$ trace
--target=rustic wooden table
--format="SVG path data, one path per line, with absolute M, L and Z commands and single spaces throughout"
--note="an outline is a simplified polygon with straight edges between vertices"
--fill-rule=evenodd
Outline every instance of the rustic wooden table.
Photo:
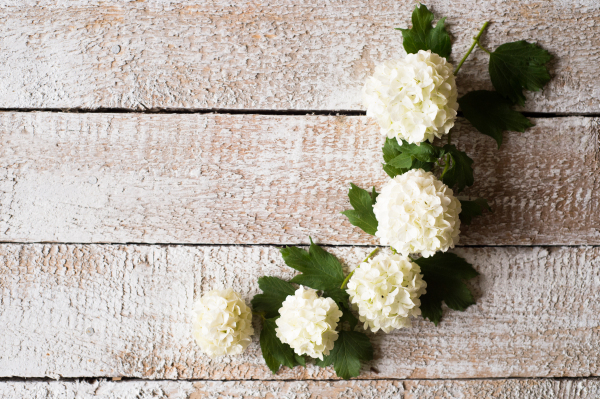
M 382 139 L 375 124 L 361 112 L 360 87 L 379 61 L 404 55 L 400 33 L 391 28 L 407 26 L 415 1 L 321 0 L 96 2 L 92 0 L 3 2 L 0 19 L 0 398 L 77 398 L 83 397 L 128 398 L 268 397 L 281 398 L 354 397 L 365 398 L 600 398 L 600 271 L 599 154 L 600 78 L 600 3 L 596 0 L 433 0 L 427 3 L 438 16 L 447 16 L 454 42 L 452 61 L 463 55 L 483 21 L 492 21 L 484 40 L 488 47 L 520 39 L 536 42 L 556 56 L 550 65 L 553 78 L 544 91 L 530 96 L 526 110 L 537 125 L 525 133 L 506 133 L 502 149 L 459 119 L 452 137 L 474 157 L 476 182 L 469 193 L 490 199 L 495 212 L 477 219 L 462 235 L 459 252 L 482 274 L 471 283 L 478 301 L 464 313 L 447 311 L 440 326 L 418 319 L 412 328 L 374 337 L 375 358 L 356 381 L 338 381 L 332 369 L 286 368 L 273 376 L 262 359 L 257 337 L 244 355 L 213 361 L 203 355 L 192 340 L 190 308 L 195 298 L 218 285 L 232 286 L 249 300 L 257 291 L 258 275 L 292 276 L 277 251 L 282 244 L 306 244 L 310 235 L 349 264 L 363 258 L 377 242 L 349 224 L 339 211 L 347 208 L 348 183 L 380 186 L 386 178 L 380 164 Z M 476 51 L 463 67 L 458 83 L 460 93 L 490 87 L 486 53 Z

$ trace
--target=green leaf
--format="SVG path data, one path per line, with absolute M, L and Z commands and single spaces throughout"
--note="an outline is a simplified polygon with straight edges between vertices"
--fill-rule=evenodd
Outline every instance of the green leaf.
M 397 139 L 393 138 L 386 138 L 384 145 L 382 149 L 383 154 L 384 162 L 388 163 L 394 158 L 401 154 L 402 150 L 400 145 Z
M 349 221 L 351 224 L 360 228 L 368 234 L 375 235 L 378 225 L 377 220 L 373 211 L 373 206 L 376 201 L 377 195 L 374 186 L 371 193 L 352 184 L 348 194 L 351 206 L 355 209 L 341 212 L 343 214 L 348 217 Z
M 482 198 L 478 198 L 471 201 L 464 200 L 460 200 L 462 211 L 461 209 L 460 217 L 461 223 L 467 225 L 471 224 L 473 217 L 479 216 L 483 214 L 484 210 L 492 211 L 486 199 Z
M 439 252 L 428 258 L 420 258 L 415 261 L 420 267 L 425 280 L 427 284 L 427 293 L 421 296 L 421 309 L 423 317 L 427 318 L 437 326 L 442 316 L 442 311 L 441 304 L 443 300 L 449 308 L 456 310 L 464 311 L 467 307 L 475 303 L 475 301 L 471 292 L 463 281 L 473 278 L 480 274 L 470 264 L 460 257 L 452 253 L 445 253 Z
M 389 161 L 388 164 L 396 168 L 401 169 L 407 169 L 411 167 L 413 162 L 413 157 L 408 153 L 401 153 L 401 154 Z
M 402 155 L 402 152 L 400 146 L 395 138 L 386 138 L 385 144 L 382 149 L 384 161 L 383 169 L 392 179 L 396 176 L 408 172 L 409 168 L 404 169 L 402 168 L 398 168 L 389 164 L 389 162 Z
M 332 364 L 338 377 L 346 379 L 360 375 L 361 362 L 369 361 L 373 359 L 373 351 L 371 343 L 368 337 L 363 333 L 351 331 L 340 331 L 338 339 L 335 342 L 334 347 L 328 356 L 324 357 L 323 361 L 317 361 L 317 365 L 321 367 L 326 367 Z
M 495 139 L 499 148 L 502 143 L 503 137 L 502 131 L 514 131 L 523 132 L 534 124 L 530 120 L 520 113 L 512 109 L 510 101 L 504 98 L 496 92 L 482 90 L 468 93 L 459 99 L 458 101 L 464 116 L 478 131 Z
M 298 364 L 303 367 L 305 367 L 306 363 L 304 356 L 300 356 L 296 354 L 295 355 L 295 359 Z
M 283 343 L 277 338 L 275 328 L 277 327 L 275 322 L 276 318 L 271 318 L 264 321 L 260 337 L 260 344 L 263 357 L 270 370 L 275 374 L 282 365 L 292 368 L 298 365 L 304 365 L 289 345 Z
M 290 267 L 297 270 L 302 273 L 294 277 L 290 282 L 303 285 L 318 290 L 337 292 L 345 278 L 341 264 L 337 258 L 324 250 L 319 246 L 313 243 L 311 238 L 311 244 L 308 252 L 298 247 L 290 247 L 282 248 L 280 251 L 286 264 Z
M 330 297 L 337 303 L 341 306 L 346 307 L 348 306 L 349 296 L 348 294 L 345 290 L 338 287 L 334 287 L 326 290 L 325 294 Z
M 425 162 L 415 159 L 410 169 L 422 169 L 426 172 L 428 172 L 432 170 L 434 166 L 434 162 Z
M 382 166 L 384 171 L 387 173 L 390 178 L 394 178 L 395 176 L 400 175 L 407 172 L 408 170 L 401 169 L 395 168 L 387 164 L 383 164 Z
M 384 171 L 392 178 L 413 169 L 422 169 L 426 171 L 432 171 L 434 164 L 444 153 L 444 149 L 425 142 L 419 145 L 403 142 L 399 144 L 397 139 L 393 138 L 387 138 L 382 149 L 384 161 L 387 162 L 383 166 Z M 407 161 L 410 157 L 411 162 Z
M 292 284 L 275 277 L 264 276 L 258 279 L 259 287 L 264 293 L 255 295 L 251 302 L 253 310 L 256 312 L 263 313 L 266 318 L 279 317 L 279 312 L 278 311 L 286 297 L 290 295 L 294 295 L 296 289 Z
M 395 28 L 403 33 L 403 45 L 407 53 L 416 53 L 420 50 L 429 50 L 447 59 L 451 52 L 451 44 L 450 37 L 445 28 L 445 18 L 440 19 L 434 29 L 432 25 L 434 17 L 433 13 L 427 9 L 426 5 L 418 4 L 415 8 L 412 14 L 412 29 Z
M 413 158 L 423 162 L 435 162 L 441 157 L 445 154 L 445 149 L 440 147 L 435 146 L 427 142 L 423 142 L 418 145 L 413 143 L 411 144 L 403 142 L 400 148 L 403 154 L 410 154 Z
M 341 308 L 341 309 L 343 313 L 342 317 L 340 318 L 339 323 L 348 322 L 350 327 L 350 331 L 353 331 L 358 323 L 359 320 L 355 317 L 351 310 L 347 307 L 346 307 Z
M 465 187 L 473 185 L 474 179 L 472 166 L 473 160 L 467 156 L 465 152 L 459 150 L 453 145 L 448 144 L 444 146 L 445 152 L 449 154 L 452 161 L 451 165 L 442 176 L 442 180 L 448 187 L 452 188 L 457 185 L 457 192 L 462 191 Z
M 490 78 L 495 89 L 502 95 L 513 103 L 523 106 L 525 101 L 525 97 L 522 90 L 539 91 L 551 78 L 545 64 L 552 59 L 552 55 L 545 50 L 535 44 L 524 41 L 518 41 L 501 45 L 495 51 L 490 54 L 489 69 Z

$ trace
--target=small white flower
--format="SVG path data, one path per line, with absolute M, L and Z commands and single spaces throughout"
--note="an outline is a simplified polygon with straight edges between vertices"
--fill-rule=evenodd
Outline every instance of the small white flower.
M 389 245 L 404 256 L 414 253 L 419 253 L 424 257 L 429 257 L 438 251 L 446 251 L 458 243 L 460 231 L 460 220 L 461 204 L 453 195 L 453 191 L 440 181 L 430 172 L 426 172 L 421 169 L 415 169 L 391 179 L 384 185 L 373 209 L 378 222 L 378 228 L 376 234 L 382 245 Z
M 276 321 L 276 336 L 284 343 L 290 345 L 297 355 L 307 354 L 311 357 L 322 359 L 324 355 L 328 355 L 338 337 L 336 328 L 342 313 L 335 302 L 330 298 L 320 298 L 315 289 L 300 287 L 294 294 L 287 297 L 279 310 L 280 316 Z
M 381 133 L 387 137 L 418 144 L 426 140 L 433 141 L 435 137 L 439 138 L 448 133 L 453 126 L 458 111 L 457 94 L 453 66 L 442 57 L 430 51 L 421 50 L 415 54 L 408 54 L 405 59 L 392 60 L 386 61 L 376 67 L 374 75 L 368 78 L 363 88 L 363 103 L 367 110 L 367 115 L 375 118 L 381 129 Z
M 409 316 L 417 316 L 421 314 L 419 297 L 426 292 L 426 285 L 419 266 L 407 257 L 398 254 L 392 255 L 382 254 L 363 263 L 356 268 L 348 283 L 346 292 L 350 295 L 350 301 L 358 311 L 360 321 L 364 323 L 364 330 L 370 328 L 372 332 L 376 332 L 380 329 L 387 333 L 393 330 L 411 326 Z
M 252 312 L 238 293 L 229 288 L 224 290 L 213 290 L 204 295 L 194 304 L 193 336 L 200 347 L 209 357 L 213 358 L 225 355 L 237 355 L 242 353 L 250 343 L 254 330 L 252 324 Z

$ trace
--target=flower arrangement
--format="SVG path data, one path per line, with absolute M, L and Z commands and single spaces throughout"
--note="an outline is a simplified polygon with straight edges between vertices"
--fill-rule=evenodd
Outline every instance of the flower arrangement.
M 300 273 L 288 281 L 269 276 L 259 277 L 258 284 L 263 293 L 256 295 L 251 301 L 253 312 L 261 317 L 260 345 L 266 365 L 275 373 L 283 367 L 306 366 L 306 355 L 322 367 L 333 365 L 336 375 L 344 379 L 359 376 L 362 362 L 373 360 L 373 350 L 369 336 L 358 329 L 387 333 L 411 326 L 411 318 L 421 316 L 438 325 L 442 316 L 442 302 L 450 309 L 463 311 L 476 302 L 465 281 L 478 276 L 477 271 L 464 259 L 448 251 L 458 243 L 461 227 L 491 208 L 485 198 L 463 199 L 455 196 L 474 183 L 473 160 L 452 143 L 451 135 L 458 110 L 480 132 L 493 138 L 501 146 L 504 131 L 523 131 L 533 124 L 513 107 L 525 102 L 524 90 L 538 91 L 551 79 L 546 67 L 552 56 L 537 45 L 521 41 L 501 45 L 492 52 L 480 45 L 480 38 L 489 23 L 484 23 L 469 49 L 455 68 L 448 61 L 451 51 L 451 41 L 443 18 L 433 27 L 433 14 L 423 5 L 417 5 L 412 15 L 412 29 L 400 29 L 407 55 L 404 59 L 388 60 L 377 66 L 363 87 L 362 94 L 368 117 L 375 118 L 385 139 L 383 147 L 383 169 L 390 177 L 377 194 L 374 186 L 369 192 L 351 183 L 348 200 L 353 209 L 342 211 L 351 224 L 378 238 L 382 246 L 389 246 L 389 250 L 376 256 L 377 248 L 346 276 L 339 259 L 311 241 L 308 251 L 298 247 L 281 248 L 283 262 Z M 241 353 L 249 343 L 252 333 L 251 312 L 239 295 L 230 290 L 208 292 L 195 307 L 194 336 L 202 349 L 211 357 Z M 489 55 L 489 73 L 495 91 L 478 90 L 458 98 L 455 77 L 476 46 Z

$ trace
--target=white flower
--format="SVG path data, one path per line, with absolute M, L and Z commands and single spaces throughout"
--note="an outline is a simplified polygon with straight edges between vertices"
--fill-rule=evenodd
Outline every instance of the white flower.
M 430 257 L 437 251 L 446 251 L 458 243 L 460 230 L 459 214 L 461 210 L 460 202 L 453 196 L 453 191 L 440 181 L 430 172 L 426 172 L 421 169 L 415 169 L 389 180 L 383 187 L 373 208 L 378 222 L 378 228 L 376 234 L 382 245 L 389 245 L 404 256 L 414 253 L 420 253 L 424 257 Z
M 279 310 L 280 316 L 276 321 L 276 335 L 283 343 L 287 343 L 299 355 L 306 354 L 314 358 L 318 358 L 322 360 L 324 355 L 328 355 L 338 337 L 336 328 L 342 313 L 335 302 L 330 298 L 319 298 L 315 289 L 300 287 L 294 294 L 287 297 Z
M 348 283 L 346 292 L 350 295 L 350 301 L 358 311 L 360 321 L 364 323 L 364 330 L 370 328 L 372 332 L 376 332 L 380 329 L 387 333 L 393 330 L 411 326 L 409 316 L 417 316 L 421 314 L 419 297 L 426 292 L 426 285 L 419 266 L 407 257 L 398 254 L 392 255 L 381 254 L 363 263 L 356 268 Z
M 252 311 L 245 303 L 239 294 L 229 288 L 225 290 L 213 290 L 204 295 L 194 304 L 193 336 L 200 347 L 209 357 L 213 358 L 225 355 L 237 355 L 242 353 L 250 343 L 254 330 L 252 326 Z
M 453 66 L 442 57 L 430 51 L 421 50 L 415 54 L 409 54 L 403 59 L 386 61 L 376 67 L 374 75 L 368 78 L 363 89 L 363 103 L 367 110 L 367 115 L 375 118 L 381 129 L 381 133 L 387 137 L 418 144 L 426 140 L 433 141 L 435 137 L 439 138 L 453 127 L 458 108 L 456 87 Z

